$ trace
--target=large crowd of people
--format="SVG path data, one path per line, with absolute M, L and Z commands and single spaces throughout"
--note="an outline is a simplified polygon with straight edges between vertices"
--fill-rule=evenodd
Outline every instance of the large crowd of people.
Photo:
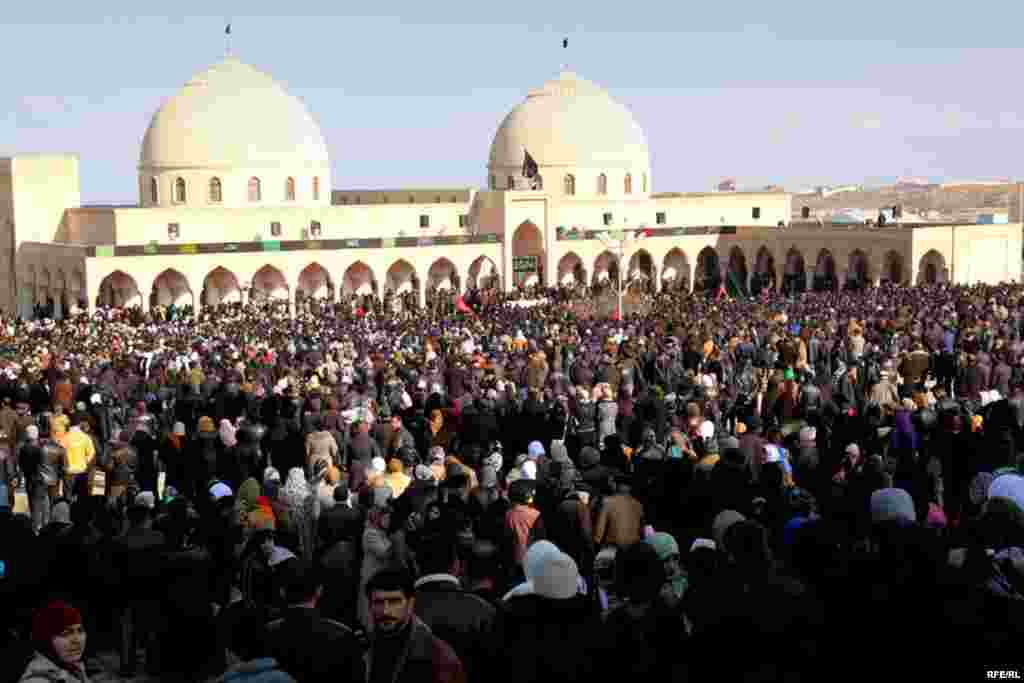
M 1024 609 L 1024 285 L 918 286 L 747 297 L 667 291 L 634 296 L 624 316 L 606 314 L 588 290 L 545 290 L 526 295 L 477 292 L 420 310 L 413 299 L 306 301 L 294 308 L 260 301 L 190 310 L 75 309 L 65 319 L 0 320 L 0 681 L 88 681 L 101 653 L 116 653 L 122 675 L 169 681 L 541 681 L 663 676 L 678 680 L 821 680 L 838 672 L 893 681 L 904 674 L 953 676 L 959 667 L 1005 667 L 1019 663 Z

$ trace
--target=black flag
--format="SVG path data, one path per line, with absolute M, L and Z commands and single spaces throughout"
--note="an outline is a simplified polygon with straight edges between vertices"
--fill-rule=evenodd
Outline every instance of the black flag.
M 563 40 L 563 47 L 564 49 L 568 47 L 568 39 L 566 38 L 564 39 Z
M 522 175 L 527 178 L 534 178 L 538 173 L 538 166 L 536 162 L 528 152 L 524 150 L 524 159 L 522 171 Z
M 231 25 L 229 22 L 226 26 L 225 31 L 225 35 L 230 35 L 231 33 Z

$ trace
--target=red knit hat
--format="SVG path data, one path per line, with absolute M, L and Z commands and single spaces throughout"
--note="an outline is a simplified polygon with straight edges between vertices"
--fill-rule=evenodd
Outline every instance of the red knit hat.
M 82 619 L 79 610 L 59 600 L 49 603 L 35 612 L 33 616 L 32 629 L 32 640 L 39 645 L 44 645 L 48 650 L 51 646 L 50 641 L 71 626 L 82 624 Z

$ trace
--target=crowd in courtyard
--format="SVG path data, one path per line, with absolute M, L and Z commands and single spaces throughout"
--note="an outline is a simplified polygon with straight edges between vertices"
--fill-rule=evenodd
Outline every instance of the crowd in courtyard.
M 302 302 L 293 309 L 270 301 L 191 309 L 74 309 L 66 319 L 0 320 L 0 681 L 88 681 L 100 652 L 118 653 L 121 675 L 168 681 L 552 681 L 660 677 L 664 680 L 819 680 L 841 669 L 855 679 L 974 672 L 1019 664 L 1024 604 L 1024 285 L 939 285 L 749 295 L 635 292 L 619 316 L 606 288 L 436 296 L 421 310 L 414 297 Z

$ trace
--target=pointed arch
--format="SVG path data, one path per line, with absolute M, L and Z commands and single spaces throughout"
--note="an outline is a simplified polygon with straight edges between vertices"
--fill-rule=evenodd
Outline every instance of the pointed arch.
M 690 267 L 686 253 L 681 248 L 675 247 L 668 252 L 663 260 L 662 277 L 664 289 L 689 292 L 690 288 Z
M 203 283 L 200 300 L 204 306 L 216 306 L 224 304 L 242 303 L 242 291 L 238 277 L 231 271 L 222 266 L 217 266 L 205 276 Z
M 521 269 L 513 272 L 515 286 L 530 286 L 536 283 L 545 284 L 544 274 L 545 252 L 543 235 L 538 227 L 532 221 L 525 221 L 516 228 L 512 238 L 512 245 L 513 265 L 520 263 Z M 522 267 L 533 267 L 533 271 L 523 269 Z
M 563 187 L 565 195 L 570 196 L 574 196 L 576 192 L 576 182 L 574 174 L 566 174 L 564 178 Z
M 620 265 L 618 256 L 610 251 L 606 250 L 598 255 L 594 262 L 592 273 L 592 280 L 595 285 L 599 283 L 608 282 L 614 287 L 619 280 L 620 276 Z
M 159 274 L 154 280 L 150 296 L 150 306 L 169 306 L 173 304 L 177 309 L 193 305 L 194 301 L 191 287 L 186 277 L 179 271 L 169 267 Z
M 285 201 L 294 201 L 296 197 L 296 193 L 295 180 L 293 177 L 288 177 L 285 182 Z
M 372 269 L 364 261 L 356 261 L 349 266 L 344 272 L 341 283 L 342 292 L 348 295 L 354 294 L 363 296 L 377 294 L 377 282 Z
M 748 271 L 746 257 L 742 249 L 738 245 L 732 247 L 729 253 L 729 261 L 728 265 L 726 286 L 730 294 L 734 296 L 741 295 L 745 296 L 749 294 Z
M 176 203 L 185 203 L 187 199 L 187 191 L 185 179 L 179 176 L 174 183 L 174 197 Z
M 500 288 L 500 275 L 496 264 L 486 255 L 482 255 L 473 261 L 469 269 L 468 274 L 469 278 L 468 283 L 470 287 L 478 289 Z
M 116 270 L 103 278 L 98 289 L 96 305 L 115 308 L 142 306 L 142 297 L 135 279 L 123 271 Z
M 460 291 L 460 287 L 459 276 L 456 268 L 452 261 L 442 256 L 436 260 L 429 266 L 427 276 L 428 286 L 438 291 L 448 289 Z
M 559 259 L 557 270 L 557 284 L 562 285 L 586 284 L 586 270 L 580 257 L 574 252 L 569 251 Z
M 624 194 L 632 194 L 632 175 L 629 173 L 627 173 L 624 178 Z
M 414 266 L 408 261 L 403 259 L 399 259 L 392 264 L 388 269 L 385 280 L 385 287 L 396 294 L 402 294 L 409 291 L 418 291 L 418 278 Z
M 159 201 L 159 191 L 158 182 L 155 177 L 151 177 L 149 181 L 149 188 L 150 200 L 152 204 L 157 204 Z
M 296 289 L 296 299 L 325 299 L 333 301 L 335 288 L 328 270 L 317 262 L 311 262 L 300 272 Z
M 831 251 L 826 248 L 822 248 L 819 252 L 816 262 L 812 289 L 815 291 L 835 291 L 838 286 L 836 271 L 835 261 Z
M 904 282 L 904 266 L 902 254 L 895 250 L 890 250 L 885 254 L 883 271 L 881 280 L 895 284 L 900 284 Z
M 938 251 L 933 249 L 925 253 L 920 259 L 918 269 L 918 284 L 929 285 L 942 284 L 948 282 L 949 278 L 949 273 L 944 256 Z
M 315 201 L 319 201 L 320 197 L 320 180 L 318 176 L 314 176 L 312 179 L 312 199 Z
M 694 281 L 694 291 L 717 292 L 722 284 L 722 271 L 719 256 L 713 247 L 709 246 L 700 251 L 697 258 L 697 266 Z
M 288 300 L 290 288 L 286 279 L 281 270 L 267 263 L 254 274 L 251 287 L 250 300 L 259 303 L 274 300 Z
M 631 255 L 626 276 L 630 287 L 638 286 L 641 289 L 648 289 L 656 280 L 657 276 L 654 261 L 650 253 L 645 249 L 639 249 Z
M 608 191 L 608 182 L 607 175 L 603 173 L 600 173 L 597 179 L 597 195 L 607 195 Z
M 867 255 L 862 249 L 855 249 L 850 254 L 848 259 L 846 288 L 854 290 L 860 290 L 870 285 L 872 281 L 870 263 Z
M 755 261 L 754 274 L 751 283 L 751 292 L 754 296 L 758 294 L 763 290 L 775 291 L 776 285 L 776 271 L 774 257 L 770 249 L 766 246 L 762 246 L 757 253 Z
M 798 294 L 804 292 L 807 284 L 806 265 L 803 254 L 794 245 L 787 253 L 784 269 L 783 284 L 783 292 L 787 294 Z

